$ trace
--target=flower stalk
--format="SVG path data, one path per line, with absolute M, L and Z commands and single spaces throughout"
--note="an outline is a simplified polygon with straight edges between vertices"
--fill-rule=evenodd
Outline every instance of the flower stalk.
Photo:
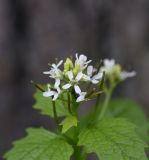
M 55 101 L 52 101 L 52 106 L 53 110 L 54 120 L 58 130 L 58 132 L 60 132 L 60 128 L 59 121 L 57 114 L 56 108 Z
M 71 105 L 71 101 L 69 92 L 67 93 L 68 101 L 68 110 L 70 114 L 72 114 Z
M 113 90 L 113 87 L 111 87 L 111 88 L 105 91 L 106 96 L 102 107 L 101 111 L 99 115 L 99 120 L 102 120 L 105 114 L 109 104 L 109 100 L 110 101 Z

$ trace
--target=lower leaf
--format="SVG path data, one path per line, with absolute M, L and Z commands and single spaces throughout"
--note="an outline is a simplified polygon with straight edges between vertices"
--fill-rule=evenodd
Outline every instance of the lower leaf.
M 95 152 L 101 160 L 147 160 L 144 150 L 144 148 L 148 146 L 139 138 L 135 132 L 135 126 L 129 122 L 124 119 L 116 118 L 108 118 L 98 122 L 95 126 L 91 126 L 82 130 L 79 136 L 79 140 L 78 145 L 80 146 L 84 146 L 88 154 L 89 153 Z
M 71 155 L 72 155 L 73 151 L 72 147 L 65 141 L 57 136 L 57 135 L 42 128 L 38 129 L 31 129 L 31 128 L 27 130 L 28 134 L 28 136 L 21 140 L 14 143 L 14 148 L 4 155 L 4 158 L 8 160 L 69 160 Z

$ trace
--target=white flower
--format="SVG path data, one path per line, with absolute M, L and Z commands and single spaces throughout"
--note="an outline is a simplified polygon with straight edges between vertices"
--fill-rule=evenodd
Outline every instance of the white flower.
M 99 73 L 95 75 L 91 78 L 91 82 L 94 84 L 96 84 L 100 82 L 98 81 L 102 78 L 103 74 L 104 73 L 100 72 Z
M 56 79 L 55 81 L 54 88 L 52 91 L 51 88 L 50 84 L 48 84 L 48 91 L 44 92 L 43 91 L 43 96 L 46 97 L 53 97 L 53 101 L 55 101 L 58 97 L 61 92 L 62 92 L 60 88 L 59 87 L 60 83 L 60 79 Z
M 80 55 L 79 58 L 77 52 L 76 55 L 75 66 L 80 65 L 80 67 L 81 71 L 85 69 L 91 61 L 92 60 L 88 60 L 87 62 L 87 57 L 84 55 Z
M 62 72 L 59 68 L 59 67 L 63 62 L 63 60 L 61 60 L 61 62 L 60 60 L 58 64 L 52 64 L 52 67 L 50 71 L 46 71 L 42 73 L 47 74 L 51 75 L 48 77 L 55 78 L 60 78 L 60 80 L 63 76 L 63 73 Z
M 130 72 L 124 71 L 122 70 L 120 65 L 115 63 L 115 60 L 114 59 L 108 60 L 110 59 L 105 59 L 104 61 L 104 65 L 105 66 L 101 67 L 101 71 L 105 71 L 107 73 L 105 74 L 112 75 L 116 76 L 120 78 L 120 80 L 124 80 L 128 78 L 134 77 L 136 74 L 136 72 L 134 71 Z
M 88 66 L 87 69 L 87 75 L 84 74 L 83 77 L 84 80 L 89 81 L 90 81 L 94 84 L 96 84 L 100 82 L 98 81 L 102 78 L 103 74 L 102 72 L 99 72 L 95 75 L 93 75 L 95 70 L 93 67 L 94 66 Z
M 76 102 L 80 102 L 84 100 L 85 99 L 85 95 L 88 93 L 84 92 L 81 92 L 81 90 L 79 86 L 78 87 L 78 82 L 82 79 L 83 75 L 83 73 L 81 72 L 78 73 L 76 77 L 75 78 L 72 71 L 68 71 L 67 75 L 68 73 L 69 83 L 65 84 L 62 88 L 65 90 L 71 88 L 69 87 L 74 86 L 75 93 L 78 95 L 79 95 L 77 99 L 76 98 Z
M 74 79 L 74 76 L 72 71 L 68 71 L 67 74 L 68 74 L 69 82 L 70 83 L 65 84 L 62 88 L 66 90 L 67 89 L 74 85 L 74 89 L 76 86 L 78 87 L 77 83 L 80 81 L 83 76 L 83 73 L 81 72 L 78 73 Z M 77 92 L 76 91 L 76 93 L 77 93 Z
M 111 59 L 105 59 L 104 61 L 104 65 L 105 66 L 101 67 L 101 72 L 105 71 L 107 75 L 108 74 L 111 74 L 113 71 L 113 69 L 115 65 L 115 60 L 113 59 L 109 60 Z
M 136 72 L 134 71 L 130 72 L 124 71 L 122 71 L 120 76 L 121 80 L 126 80 L 124 79 L 130 78 L 136 76 Z
M 85 100 L 85 97 L 87 93 L 86 92 L 82 92 L 78 95 L 80 96 L 77 98 L 76 102 L 80 102 Z
M 81 73 L 80 71 L 74 79 L 74 76 L 72 71 L 68 71 L 68 77 L 70 81 L 68 82 L 70 83 L 65 84 L 62 88 L 65 90 L 71 88 L 69 87 L 74 86 L 75 93 L 78 95 L 79 95 L 79 96 L 76 101 L 76 102 L 80 102 L 84 100 L 85 99 L 85 95 L 88 93 L 84 92 L 81 92 L 81 90 L 77 83 L 82 79 L 83 75 L 82 71 Z
M 87 93 L 86 92 L 82 92 L 79 86 L 75 85 L 74 87 L 75 91 L 78 96 L 78 99 L 77 97 L 76 102 L 80 102 L 85 100 L 85 97 Z
M 81 92 L 81 90 L 79 86 L 75 85 L 74 88 L 76 93 L 79 95 L 77 99 L 76 98 L 76 102 L 80 102 L 85 100 L 85 95 L 86 97 L 87 92 Z

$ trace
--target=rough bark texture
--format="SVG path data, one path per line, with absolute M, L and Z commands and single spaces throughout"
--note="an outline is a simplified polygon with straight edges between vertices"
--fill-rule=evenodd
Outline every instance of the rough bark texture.
M 124 83 L 117 92 L 117 94 L 127 96 L 133 98 L 142 104 L 149 113 L 148 104 L 149 104 L 148 97 L 149 85 L 148 81 L 149 75 L 148 73 L 149 69 L 149 43 L 149 0 L 117 0 L 113 1 L 105 0 L 20 0 L 0 0 L 0 157 L 10 146 L 12 140 L 22 137 L 25 133 L 24 129 L 29 126 L 39 126 L 44 125 L 51 128 L 52 122 L 50 124 L 47 119 L 40 116 L 31 108 L 33 102 L 32 97 L 33 89 L 30 84 L 30 80 L 32 79 L 38 82 L 44 82 L 47 80 L 41 73 L 48 68 L 47 63 L 53 61 L 55 57 L 63 58 L 69 55 L 73 55 L 77 52 L 86 54 L 97 62 L 98 59 L 106 57 L 114 57 L 118 62 L 122 63 L 125 68 L 129 69 L 134 68 L 138 74 L 136 78 Z

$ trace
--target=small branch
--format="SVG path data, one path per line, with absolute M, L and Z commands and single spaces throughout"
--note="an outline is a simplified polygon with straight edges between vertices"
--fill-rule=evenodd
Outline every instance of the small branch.
M 41 87 L 42 86 L 38 84 L 31 80 L 31 84 L 36 88 L 42 92 L 45 92 L 45 90 Z M 67 102 L 67 100 L 62 98 L 60 98 L 58 99 L 64 101 L 62 102 Z M 72 103 L 71 100 L 70 103 Z
M 31 80 L 31 84 L 36 88 L 43 92 L 45 92 L 45 90 L 38 84 Z

